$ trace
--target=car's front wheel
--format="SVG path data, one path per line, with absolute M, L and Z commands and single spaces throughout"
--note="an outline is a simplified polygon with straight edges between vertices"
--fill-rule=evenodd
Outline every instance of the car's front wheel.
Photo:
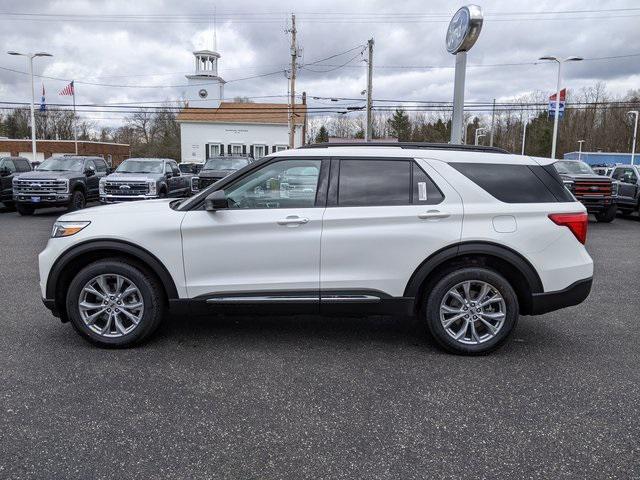
M 437 281 L 427 296 L 424 310 L 428 327 L 434 338 L 441 347 L 453 353 L 472 355 L 490 352 L 504 343 L 517 323 L 519 310 L 517 296 L 508 281 L 501 275 L 494 271 L 484 268 L 465 268 L 449 274 Z
M 126 347 L 140 342 L 150 335 L 161 322 L 164 310 L 164 306 L 161 287 L 156 278 L 142 268 L 122 260 L 99 260 L 84 268 L 74 277 L 69 286 L 66 301 L 67 313 L 74 327 L 83 337 L 96 344 L 107 347 Z
M 614 204 L 609 207 L 603 212 L 596 214 L 596 218 L 598 222 L 605 223 L 611 223 L 615 219 L 617 211 L 618 210 L 617 205 Z
M 86 205 L 86 198 L 84 193 L 80 190 L 75 190 L 72 194 L 68 209 L 70 211 L 74 211 L 83 209 Z

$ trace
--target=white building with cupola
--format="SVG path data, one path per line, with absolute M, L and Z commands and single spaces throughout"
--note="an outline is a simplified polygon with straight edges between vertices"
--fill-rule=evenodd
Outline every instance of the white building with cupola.
M 256 159 L 268 154 L 289 148 L 289 132 L 290 112 L 289 103 L 261 103 L 225 101 L 225 81 L 219 74 L 219 62 L 221 55 L 217 52 L 210 50 L 193 51 L 195 69 L 193 74 L 186 75 L 188 85 L 186 90 L 187 104 L 177 117 L 181 133 L 181 161 L 201 163 L 212 157 L 221 156 L 248 156 Z M 296 104 L 293 111 L 295 128 L 294 147 L 302 146 L 305 134 L 307 111 L 305 101 Z

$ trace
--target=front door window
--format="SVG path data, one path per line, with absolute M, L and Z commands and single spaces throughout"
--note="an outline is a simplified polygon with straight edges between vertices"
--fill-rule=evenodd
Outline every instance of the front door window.
M 270 164 L 244 177 L 225 189 L 225 195 L 229 201 L 230 208 L 250 209 L 267 208 L 308 208 L 314 206 L 320 169 L 321 160 L 282 160 Z

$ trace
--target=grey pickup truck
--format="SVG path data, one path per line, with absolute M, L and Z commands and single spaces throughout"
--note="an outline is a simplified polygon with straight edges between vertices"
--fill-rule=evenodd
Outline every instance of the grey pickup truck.
M 113 173 L 100 180 L 100 202 L 105 203 L 114 203 L 128 201 L 170 197 L 187 197 L 197 190 L 197 177 L 181 172 L 176 161 L 172 159 L 156 158 L 130 158 L 121 163 Z

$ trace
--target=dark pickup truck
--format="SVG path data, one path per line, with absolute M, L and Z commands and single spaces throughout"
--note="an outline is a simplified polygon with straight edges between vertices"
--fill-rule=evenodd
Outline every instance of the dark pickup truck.
M 221 156 L 208 159 L 198 174 L 199 180 L 199 188 L 203 189 L 223 178 L 251 163 L 251 159 L 247 157 L 227 157 Z
M 197 190 L 197 177 L 181 172 L 176 161 L 171 159 L 155 158 L 129 158 L 118 166 L 115 172 L 102 179 L 100 183 L 100 199 L 102 203 L 114 203 L 127 201 L 151 199 L 169 197 L 180 197 L 189 196 Z
M 639 211 L 640 205 L 640 168 L 635 165 L 618 165 L 612 170 L 611 175 L 613 180 L 618 186 L 617 198 L 616 199 L 617 206 L 623 215 L 630 215 L 635 211 Z
M 83 209 L 88 201 L 98 200 L 98 191 L 100 179 L 108 174 L 109 168 L 102 157 L 70 156 L 52 157 L 48 158 L 33 171 L 21 174 L 13 179 L 13 199 L 19 214 L 24 215 L 32 215 L 36 209 L 50 207 L 65 207 L 70 210 Z
M 615 219 L 617 208 L 615 197 L 617 196 L 617 191 L 618 185 L 609 178 L 595 173 L 588 164 L 581 161 L 571 160 L 562 160 L 555 163 L 554 166 L 568 189 L 573 193 L 577 200 L 584 204 L 587 209 L 588 213 L 593 213 L 599 222 L 609 223 Z
M 13 195 L 13 179 L 22 173 L 33 171 L 31 165 L 27 159 L 22 157 L 0 157 L 0 200 L 6 207 L 10 209 L 14 208 Z

